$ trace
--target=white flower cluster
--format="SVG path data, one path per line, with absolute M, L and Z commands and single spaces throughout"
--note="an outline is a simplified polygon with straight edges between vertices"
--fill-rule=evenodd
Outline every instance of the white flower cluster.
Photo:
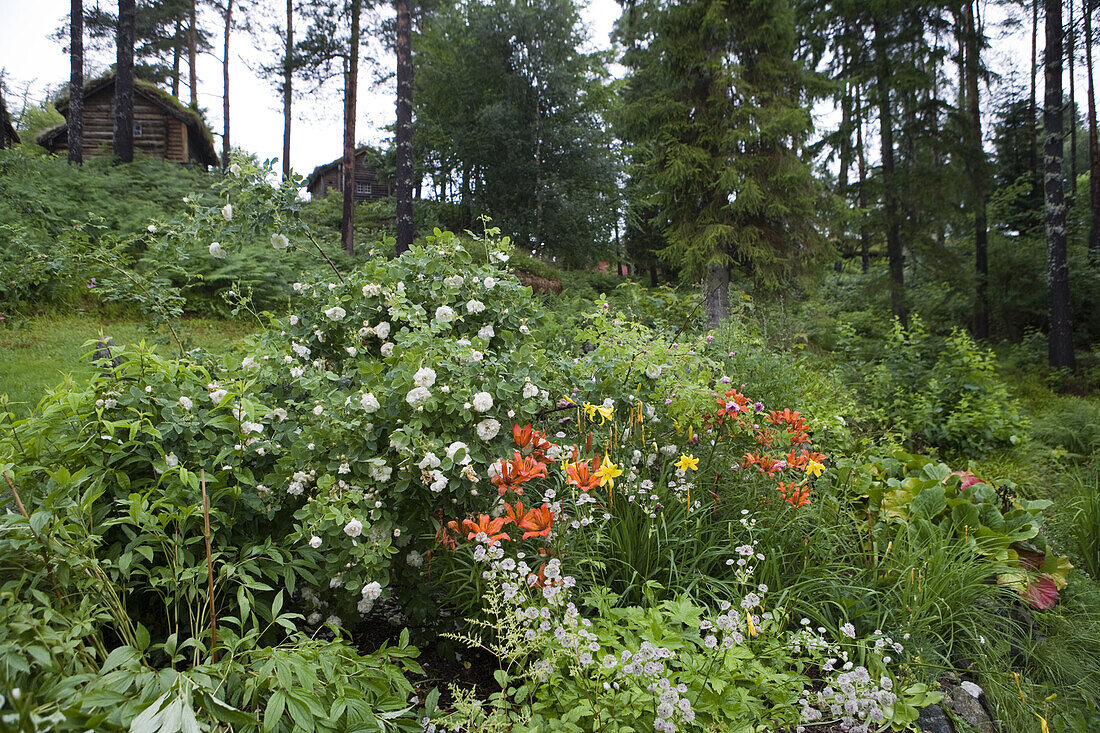
M 361 592 L 361 598 L 357 606 L 357 610 L 361 613 L 365 614 L 370 612 L 378 598 L 380 598 L 382 590 L 378 581 L 373 581 L 364 586 Z

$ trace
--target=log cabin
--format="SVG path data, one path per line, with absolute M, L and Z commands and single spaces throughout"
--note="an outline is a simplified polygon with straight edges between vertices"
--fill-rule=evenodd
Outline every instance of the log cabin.
M 0 92 L 0 149 L 6 148 L 20 142 L 19 138 L 13 125 L 2 95 Z
M 390 197 L 394 191 L 394 182 L 382 173 L 382 159 L 380 153 L 372 148 L 365 146 L 358 148 L 355 155 L 355 202 L 372 202 Z M 342 167 L 343 157 L 318 167 L 306 178 L 306 187 L 314 199 L 324 198 L 330 189 L 342 191 L 343 172 Z
M 199 167 L 218 166 L 219 162 L 211 132 L 199 114 L 185 106 L 177 98 L 147 82 L 135 80 L 134 101 L 134 150 L 147 156 Z M 92 81 L 84 87 L 84 152 L 86 156 L 109 155 L 113 154 L 115 79 L 112 74 Z M 36 141 L 51 153 L 64 154 L 68 148 L 67 123 L 43 131 Z M 68 97 L 58 101 L 55 106 L 64 117 L 68 115 Z

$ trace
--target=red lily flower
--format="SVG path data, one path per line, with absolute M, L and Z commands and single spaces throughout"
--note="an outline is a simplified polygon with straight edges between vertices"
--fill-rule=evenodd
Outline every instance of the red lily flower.
M 760 454 L 746 453 L 740 465 L 745 468 L 756 466 L 760 472 L 766 474 L 771 478 L 779 469 L 777 466 L 778 461 L 764 454 Z

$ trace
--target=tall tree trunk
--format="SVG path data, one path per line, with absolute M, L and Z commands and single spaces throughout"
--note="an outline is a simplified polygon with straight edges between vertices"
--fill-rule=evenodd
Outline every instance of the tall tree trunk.
M 178 98 L 180 89 L 180 80 L 182 49 L 182 19 L 176 18 L 173 39 L 173 57 L 172 76 L 171 81 L 172 85 L 171 89 L 172 95 Z
M 1063 33 L 1061 0 L 1045 0 L 1046 21 L 1045 26 L 1046 45 L 1044 50 L 1045 84 L 1044 125 L 1044 180 L 1050 329 L 1049 336 L 1049 361 L 1052 368 L 1074 368 L 1074 359 L 1067 251 L 1066 213 L 1063 184 L 1063 122 L 1062 57 Z
M 708 328 L 718 328 L 729 316 L 729 288 L 730 276 L 729 267 L 725 265 L 712 265 L 708 268 L 705 283 L 706 292 L 704 305 L 706 313 Z
M 395 139 L 396 167 L 396 253 L 400 254 L 408 250 L 413 241 L 414 225 L 413 215 L 412 114 L 413 74 L 411 36 L 411 22 L 409 0 L 394 0 L 396 20 L 397 91 Z
M 1069 9 L 1067 44 L 1068 72 L 1069 84 L 1069 102 L 1068 107 L 1070 115 L 1071 161 L 1071 172 L 1068 198 L 1072 202 L 1076 195 L 1077 167 L 1078 158 L 1077 151 L 1077 110 L 1075 98 L 1075 47 L 1076 31 L 1073 13 L 1073 2 L 1070 0 L 1068 5 Z
M 989 336 L 988 273 L 988 248 L 986 176 L 979 101 L 979 78 L 981 39 L 976 20 L 977 10 L 977 0 L 969 0 L 963 7 L 964 65 L 960 70 L 966 81 L 966 92 L 969 114 L 969 143 L 970 153 L 967 157 L 971 185 L 974 220 L 975 254 L 975 270 L 974 337 L 979 340 L 987 340 Z
M 70 60 L 71 70 L 69 90 L 70 94 L 67 135 L 68 139 L 68 162 L 80 165 L 83 161 L 83 138 L 84 116 L 83 79 L 84 53 L 83 48 L 83 0 L 71 0 L 70 25 Z
M 1083 14 L 1085 26 L 1086 58 L 1088 109 L 1089 190 L 1090 224 L 1088 247 L 1090 262 L 1095 262 L 1100 249 L 1100 147 L 1098 141 L 1097 120 L 1093 71 L 1092 46 L 1092 10 L 1089 0 L 1082 0 Z
M 1032 33 L 1031 56 L 1030 114 L 1029 123 L 1031 138 L 1030 157 L 1031 169 L 1034 179 L 1033 191 L 1040 185 L 1042 178 L 1039 160 L 1037 92 L 1038 61 L 1037 54 L 1039 14 L 1039 6 L 1040 0 L 1032 0 L 1033 22 Z
M 224 25 L 223 48 L 223 123 L 222 146 L 222 170 L 228 169 L 231 146 L 230 129 L 230 79 L 229 74 L 230 52 L 230 41 L 232 21 L 233 0 L 227 0 Z
M 117 52 L 116 57 L 114 143 L 114 153 L 124 163 L 132 162 L 134 155 L 134 120 L 133 115 L 134 93 L 134 66 L 135 0 L 118 0 L 118 21 L 116 39 Z
M 880 18 L 874 22 L 874 41 L 877 58 L 877 77 L 883 188 L 884 192 L 884 211 L 886 226 L 887 248 L 892 313 L 907 327 L 908 317 L 904 287 L 904 256 L 901 239 L 899 206 L 895 170 L 894 132 L 890 93 L 891 70 L 889 60 L 885 26 L 886 22 Z
M 852 117 L 851 86 L 846 83 L 842 99 L 842 114 L 839 163 L 840 167 L 838 175 L 837 193 L 842 199 L 847 211 L 850 204 L 848 196 L 849 178 L 849 169 L 851 165 L 852 149 L 851 133 Z M 841 272 L 843 257 L 847 251 L 849 242 L 848 235 L 847 220 L 845 219 L 843 224 L 844 228 L 840 241 L 840 251 L 834 264 L 835 272 Z
M 361 0 L 351 0 L 351 30 L 350 45 L 345 77 L 344 110 L 344 152 L 342 165 L 343 177 L 343 202 L 341 232 L 343 246 L 349 256 L 354 255 L 354 212 L 356 187 L 355 172 L 355 145 L 356 99 L 358 76 L 358 64 L 360 33 L 360 18 Z
M 863 136 L 863 127 L 864 113 L 862 103 L 862 89 L 857 87 L 857 93 L 856 102 L 858 107 L 856 132 L 857 138 L 856 142 L 858 174 L 858 205 L 860 209 L 859 229 L 860 243 L 861 271 L 865 274 L 869 272 L 870 256 L 870 236 L 867 225 L 866 166 L 865 150 Z
M 188 38 L 189 86 L 190 88 L 190 104 L 192 108 L 198 110 L 197 85 L 197 4 L 198 0 L 191 0 L 190 7 Z
M 291 174 L 290 154 L 292 113 L 294 56 L 293 22 L 294 16 L 294 0 L 286 0 L 286 27 L 283 86 L 283 139 L 282 172 L 284 180 L 288 179 Z

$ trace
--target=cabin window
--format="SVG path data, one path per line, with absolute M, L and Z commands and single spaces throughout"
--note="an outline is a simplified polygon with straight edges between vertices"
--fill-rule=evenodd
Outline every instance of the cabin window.
M 367 196 L 371 194 L 371 185 L 366 183 L 356 183 L 356 195 Z
M 133 133 L 134 137 L 141 137 L 143 133 L 142 132 L 142 127 L 140 123 L 134 123 L 134 129 Z

